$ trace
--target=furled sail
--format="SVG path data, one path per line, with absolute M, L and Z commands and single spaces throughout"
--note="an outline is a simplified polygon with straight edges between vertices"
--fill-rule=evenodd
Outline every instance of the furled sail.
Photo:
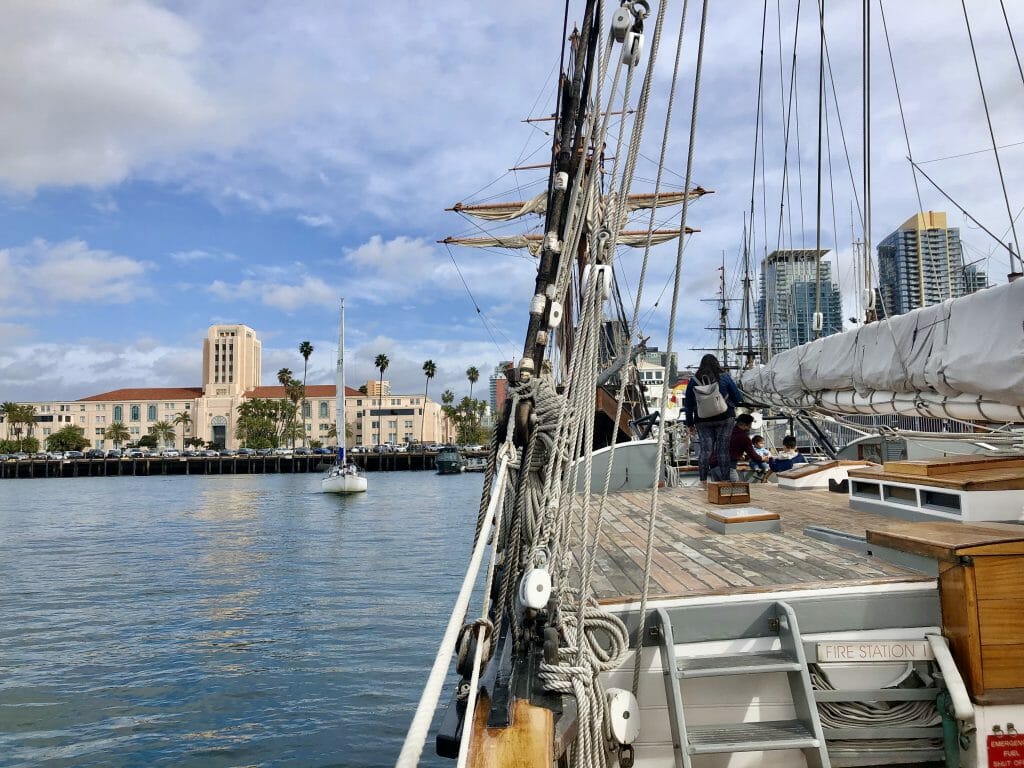
M 472 205 L 459 203 L 448 210 L 467 214 L 483 220 L 496 221 L 510 221 L 532 213 L 542 215 L 546 213 L 547 192 L 542 192 L 530 200 Z M 624 209 L 628 212 L 656 207 L 664 207 L 681 204 L 687 195 L 681 191 L 669 192 L 632 194 L 627 197 Z M 695 199 L 712 192 L 698 186 L 690 190 L 689 197 Z
M 776 407 L 813 408 L 848 414 L 900 414 L 1011 422 L 1024 421 L 1024 279 L 1006 284 L 829 336 L 778 354 L 766 364 L 742 373 L 738 385 L 753 400 Z
M 543 243 L 543 234 L 518 234 L 505 236 L 449 237 L 437 242 L 452 245 L 459 245 L 471 247 L 490 248 L 526 249 L 534 256 L 538 255 Z M 651 244 L 655 245 L 670 241 L 679 236 L 680 229 L 664 229 L 650 231 L 624 231 L 619 233 L 618 244 L 633 247 L 645 247 L 649 236 Z M 698 230 L 688 227 L 685 234 L 692 234 Z

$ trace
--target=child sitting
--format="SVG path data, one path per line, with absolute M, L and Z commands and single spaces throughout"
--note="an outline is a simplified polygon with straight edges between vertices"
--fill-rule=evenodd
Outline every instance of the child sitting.
M 750 438 L 756 454 L 763 460 L 759 462 L 750 462 L 750 466 L 753 471 L 753 479 L 758 482 L 765 482 L 771 471 L 768 463 L 771 458 L 771 453 L 765 446 L 764 439 L 761 435 L 757 435 Z
M 806 459 L 797 451 L 797 442 L 795 437 L 791 435 L 786 435 L 783 440 L 783 450 L 781 450 L 776 458 L 768 460 L 772 471 L 777 473 L 792 469 L 795 464 L 802 463 L 806 463 Z

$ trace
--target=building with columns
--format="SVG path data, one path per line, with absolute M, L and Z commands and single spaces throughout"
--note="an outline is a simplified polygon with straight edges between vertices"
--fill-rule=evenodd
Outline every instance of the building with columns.
M 284 386 L 261 386 L 261 343 L 252 328 L 244 325 L 217 325 L 210 327 L 202 349 L 202 385 L 198 387 L 163 387 L 118 389 L 70 401 L 46 401 L 26 403 L 35 407 L 36 420 L 32 434 L 45 446 L 46 437 L 71 424 L 80 428 L 93 447 L 107 449 L 115 447 L 103 434 L 110 423 L 121 422 L 129 430 L 129 442 L 137 442 L 159 420 L 173 423 L 178 414 L 188 414 L 188 424 L 175 426 L 175 446 L 181 448 L 183 438 L 200 438 L 207 444 L 234 449 L 242 447 L 235 430 L 239 405 L 254 398 L 285 399 Z M 378 396 L 379 380 L 367 382 L 368 395 L 346 386 L 346 421 L 353 434 L 349 445 L 371 446 L 379 442 L 403 443 L 420 440 L 429 443 L 442 441 L 446 433 L 441 405 L 419 395 L 391 395 L 389 381 L 383 383 L 384 397 Z M 335 422 L 336 385 L 308 384 L 302 411 L 308 442 L 315 440 L 327 446 L 336 440 L 326 436 Z M 0 415 L 0 433 L 7 437 L 10 431 Z

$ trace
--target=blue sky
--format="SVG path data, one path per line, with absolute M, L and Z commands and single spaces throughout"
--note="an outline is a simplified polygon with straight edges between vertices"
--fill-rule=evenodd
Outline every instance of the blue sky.
M 398 2 L 376 5 L 334 2 L 219 3 L 139 0 L 6 0 L 0 11 L 0 278 L 0 400 L 76 398 L 123 386 L 194 386 L 200 382 L 200 342 L 212 322 L 244 322 L 263 339 L 265 383 L 282 365 L 301 370 L 298 342 L 312 341 L 309 382 L 332 380 L 338 297 L 346 296 L 349 383 L 377 377 L 372 359 L 384 351 L 395 391 L 422 390 L 421 362 L 431 357 L 440 369 L 430 391 L 469 392 L 464 370 L 474 364 L 485 377 L 499 360 L 519 355 L 534 274 L 533 261 L 505 251 L 449 250 L 436 240 L 474 228 L 444 208 L 453 204 L 525 197 L 537 192 L 542 173 L 505 169 L 543 161 L 550 149 L 543 123 L 522 122 L 551 112 L 563 12 L 553 3 Z M 691 207 L 690 224 L 702 230 L 687 245 L 680 326 L 674 345 L 684 363 L 699 356 L 690 347 L 712 345 L 713 297 L 723 252 L 733 286 L 744 211 L 749 205 L 761 2 L 712 3 L 694 179 L 717 192 Z M 889 2 L 886 8 L 914 154 L 925 161 L 990 147 L 959 2 Z M 875 242 L 917 211 L 880 23 L 876 19 L 874 105 Z M 999 145 L 1024 143 L 1024 91 L 998 6 L 974 0 L 968 4 Z M 806 4 L 798 59 L 803 227 L 794 201 L 794 245 L 813 246 L 816 34 L 813 4 Z M 859 180 L 859 2 L 829 2 L 830 47 L 851 160 Z M 1002 236 L 1009 224 L 990 151 L 924 166 L 975 215 Z M 826 203 L 823 244 L 836 248 L 847 317 L 855 312 L 850 247 L 850 183 L 838 137 L 832 139 L 835 215 Z M 779 51 L 774 29 L 767 43 L 766 120 L 768 239 L 774 245 L 781 149 Z M 644 334 L 664 348 L 669 292 L 664 292 L 675 247 L 660 248 L 643 304 Z M 1006 257 L 922 180 L 923 207 L 950 211 L 951 224 L 963 227 L 968 260 L 983 259 L 995 281 L 1005 281 Z M 689 94 L 680 97 L 669 142 L 670 184 L 682 183 Z M 1024 146 L 1009 146 L 1001 154 L 1015 214 L 1024 203 Z M 788 77 L 794 3 L 783 1 L 783 56 Z M 627 294 L 636 286 L 637 252 L 625 252 L 619 272 Z M 1024 9 L 1008 3 L 1018 47 L 1024 47 Z M 661 116 L 650 122 L 644 155 L 657 156 Z M 641 163 L 634 191 L 654 178 L 653 165 Z M 672 53 L 663 51 L 658 73 L 667 82 Z

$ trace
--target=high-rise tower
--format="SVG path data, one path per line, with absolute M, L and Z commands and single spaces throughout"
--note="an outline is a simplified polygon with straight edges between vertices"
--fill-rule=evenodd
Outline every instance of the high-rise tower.
M 756 309 L 765 359 L 779 352 L 810 341 L 818 335 L 824 336 L 842 331 L 842 310 L 839 289 L 832 283 L 830 262 L 824 259 L 828 250 L 799 249 L 774 251 L 762 261 L 760 280 L 760 295 Z M 813 329 L 815 306 L 820 306 L 823 322 L 819 335 Z M 817 302 L 819 258 L 821 300 Z
M 947 218 L 944 212 L 929 211 L 916 214 L 880 242 L 877 249 L 879 266 L 879 287 L 882 300 L 882 309 L 887 316 L 897 315 L 964 295 L 966 291 L 962 249 L 958 228 L 947 227 Z

